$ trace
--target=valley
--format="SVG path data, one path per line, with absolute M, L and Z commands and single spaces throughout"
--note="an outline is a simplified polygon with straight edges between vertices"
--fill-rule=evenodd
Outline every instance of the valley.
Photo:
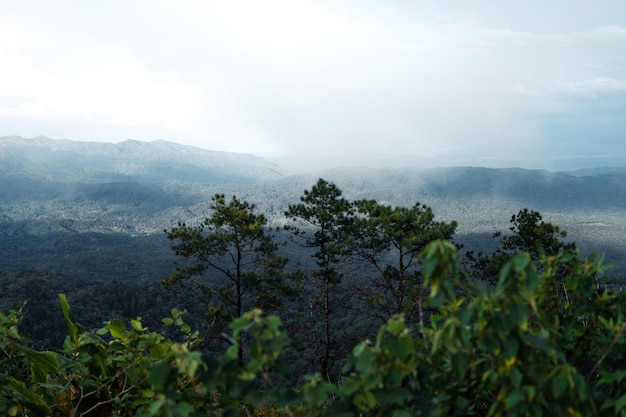
M 349 200 L 370 199 L 389 205 L 409 207 L 418 202 L 431 206 L 438 221 L 458 221 L 454 241 L 466 250 L 490 252 L 497 246 L 492 233 L 509 230 L 511 216 L 523 208 L 539 211 L 545 220 L 569 232 L 566 241 L 574 241 L 585 255 L 595 252 L 605 256 L 605 262 L 614 266 L 605 273 L 612 285 L 621 286 L 626 280 L 626 168 L 605 168 L 575 172 L 553 172 L 536 170 L 459 167 L 432 169 L 408 168 L 348 168 L 288 175 L 267 161 L 249 156 L 221 155 L 228 162 L 219 166 L 220 174 L 212 176 L 217 168 L 210 162 L 191 159 L 197 165 L 178 165 L 190 152 L 189 148 L 167 143 L 125 143 L 116 148 L 85 144 L 64 144 L 67 153 L 61 158 L 54 152 L 56 141 L 40 139 L 37 152 L 33 152 L 31 143 L 23 147 L 13 139 L 9 147 L 0 137 L 0 159 L 4 168 L 0 172 L 0 310 L 15 308 L 24 299 L 29 299 L 40 318 L 43 313 L 39 304 L 53 310 L 58 292 L 63 291 L 71 295 L 78 311 L 85 312 L 85 327 L 96 327 L 113 313 L 128 317 L 140 312 L 151 326 L 157 326 L 170 307 L 187 308 L 194 312 L 190 320 L 200 328 L 203 324 L 203 295 L 189 288 L 176 291 L 162 288 L 160 282 L 172 272 L 175 258 L 164 232 L 181 221 L 191 225 L 200 223 L 208 214 L 212 195 L 220 193 L 253 203 L 267 218 L 269 227 L 280 229 L 286 222 L 284 211 L 320 178 L 334 182 Z M 289 245 L 281 249 L 292 265 L 312 262 L 298 248 Z M 62 332 L 63 322 L 46 327 Z M 289 242 L 289 238 L 276 231 L 278 241 Z M 151 176 L 156 159 L 159 165 L 158 175 Z M 125 162 L 111 163 L 119 154 Z M 59 161 L 70 164 L 57 171 Z M 161 301 L 158 306 L 150 301 L 156 297 Z M 88 308 L 95 301 L 98 311 Z M 45 155 L 58 159 L 54 164 Z M 128 161 L 137 161 L 131 170 Z

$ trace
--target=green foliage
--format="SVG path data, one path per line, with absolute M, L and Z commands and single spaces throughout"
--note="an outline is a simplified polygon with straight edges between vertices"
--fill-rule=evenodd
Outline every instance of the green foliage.
M 500 246 L 494 253 L 485 255 L 481 252 L 475 254 L 472 250 L 466 253 L 474 277 L 495 281 L 501 268 L 518 253 L 526 251 L 535 261 L 544 255 L 552 256 L 564 251 L 576 251 L 576 246 L 573 242 L 566 243 L 562 240 L 567 237 L 567 232 L 550 223 L 544 222 L 540 213 L 524 208 L 510 218 L 511 225 L 509 228 L 510 234 L 504 235 L 499 231 L 492 236 L 499 240 Z
M 329 408 L 329 414 L 372 415 L 482 416 L 521 415 L 620 415 L 625 412 L 625 389 L 619 383 L 624 377 L 622 352 L 615 347 L 625 342 L 623 332 L 626 325 L 623 317 L 624 301 L 621 294 L 596 289 L 595 284 L 600 265 L 592 256 L 581 265 L 569 252 L 534 262 L 529 254 L 518 254 L 502 269 L 496 288 L 474 283 L 462 284 L 459 279 L 458 259 L 453 245 L 437 241 L 426 248 L 422 273 L 431 285 L 430 304 L 438 307 L 438 314 L 432 317 L 432 324 L 424 340 L 411 338 L 401 316 L 392 319 L 381 330 L 374 345 L 364 342 L 355 348 L 344 370 L 347 376 L 337 390 L 339 397 Z M 572 272 L 564 287 L 559 276 L 561 268 Z M 465 296 L 459 296 L 459 285 L 463 286 Z M 582 303 L 589 295 L 594 302 Z M 560 302 L 553 303 L 555 291 Z M 572 298 L 576 290 L 582 291 Z
M 373 200 L 360 200 L 353 203 L 357 210 L 357 217 L 355 221 L 353 251 L 357 258 L 374 267 L 375 275 L 372 283 L 359 289 L 357 296 L 365 301 L 367 306 L 367 313 L 386 321 L 395 314 L 404 314 L 406 322 L 413 322 L 416 316 L 419 322 L 423 323 L 423 307 L 422 284 L 419 272 L 419 255 L 428 243 L 437 240 L 446 240 L 451 238 L 457 227 L 456 222 L 447 223 L 435 221 L 432 209 L 416 202 L 411 208 L 383 205 Z
M 181 280 L 192 280 L 202 288 L 210 297 L 212 303 L 207 310 L 210 317 L 214 322 L 230 321 L 242 315 L 244 311 L 257 307 L 270 308 L 278 308 L 284 295 L 290 293 L 290 288 L 282 271 L 287 261 L 277 255 L 277 246 L 272 237 L 266 233 L 266 219 L 264 215 L 254 213 L 255 206 L 245 201 L 241 201 L 234 197 L 228 203 L 223 194 L 216 194 L 212 199 L 212 214 L 195 228 L 182 223 L 166 232 L 169 239 L 175 242 L 172 247 L 177 256 L 183 258 L 184 264 L 177 264 L 176 271 L 164 283 L 169 285 Z M 221 280 L 213 276 L 203 280 L 196 278 L 209 271 L 216 272 L 226 280 Z M 243 345 L 239 343 L 239 364 L 243 365 Z M 222 329 L 219 325 L 215 332 L 220 333 Z
M 512 215 L 510 220 L 511 226 L 509 229 L 513 234 L 502 238 L 502 242 L 504 250 L 528 252 L 536 260 L 539 256 L 540 252 L 551 254 L 556 254 L 564 250 L 574 250 L 576 246 L 572 243 L 565 244 L 562 239 L 568 235 L 557 226 L 544 222 L 539 212 L 535 211 L 530 211 L 525 208 L 520 211 L 517 215 Z
M 167 233 L 182 261 L 169 281 L 192 280 L 209 271 L 221 273 L 223 279 L 198 281 L 214 299 L 211 314 L 230 321 L 229 347 L 217 354 L 184 319 L 184 311 L 173 309 L 162 323 L 177 330 L 178 340 L 148 329 L 139 316 L 127 322 L 114 318 L 95 331 L 87 331 L 76 320 L 65 295 L 58 296 L 68 335 L 61 350 L 35 350 L 19 331 L 24 307 L 0 314 L 0 413 L 11 416 L 290 416 L 553 416 L 626 416 L 626 336 L 626 301 L 622 292 L 609 291 L 598 284 L 603 270 L 602 259 L 573 252 L 574 245 L 561 242 L 566 233 L 541 219 L 540 213 L 523 210 L 511 218 L 511 235 L 500 238 L 502 246 L 492 257 L 479 256 L 475 277 L 463 273 L 456 246 L 449 241 L 457 224 L 436 222 L 429 207 L 396 208 L 364 200 L 352 203 L 343 198 L 338 187 L 322 179 L 285 213 L 294 223 L 287 227 L 302 246 L 312 248 L 317 267 L 311 274 L 311 346 L 320 364 L 319 374 L 309 375 L 291 388 L 276 384 L 290 372 L 281 362 L 290 341 L 279 318 L 256 309 L 262 301 L 275 308 L 285 281 L 282 271 L 286 261 L 277 255 L 275 242 L 265 231 L 265 217 L 254 214 L 254 206 L 234 198 L 228 204 L 222 194 L 214 196 L 211 217 L 195 228 L 181 224 Z M 379 287 L 376 300 L 394 300 L 386 314 L 387 319 L 374 338 L 358 343 L 341 362 L 330 330 L 344 266 L 356 256 L 376 268 Z M 416 304 L 420 313 L 420 331 L 413 334 L 412 318 Z M 343 365 L 340 373 L 331 373 L 331 360 Z M 485 284 L 486 270 L 492 281 Z M 431 315 L 422 315 L 422 305 Z
M 34 407 L 45 413 L 46 408 L 44 403 L 33 393 L 28 388 L 21 380 L 28 379 L 28 371 L 24 359 L 20 354 L 21 343 L 26 343 L 29 341 L 27 337 L 19 332 L 19 326 L 23 317 L 23 311 L 26 305 L 24 301 L 18 310 L 11 310 L 6 314 L 0 311 L 0 413 L 4 415 L 16 415 L 24 403 L 29 403 Z
M 262 302 L 267 303 L 262 307 L 274 307 L 279 301 L 272 297 L 265 297 L 271 292 L 268 288 L 277 280 L 286 261 L 276 255 L 277 245 L 266 231 L 267 220 L 263 214 L 254 214 L 255 206 L 245 201 L 240 201 L 235 197 L 227 203 L 223 194 L 216 194 L 211 205 L 212 215 L 195 228 L 182 223 L 166 232 L 169 239 L 175 242 L 171 249 L 188 264 L 177 264 L 177 269 L 165 283 L 171 284 L 182 279 L 188 279 L 202 274 L 208 270 L 217 271 L 227 278 L 227 283 L 221 286 L 215 283 L 201 283 L 208 292 L 217 296 L 222 308 L 227 310 L 231 319 L 241 315 L 241 308 L 250 308 Z M 253 292 L 255 296 L 246 296 L 252 298 L 245 303 L 243 297 L 246 292 Z M 232 306 L 236 306 L 236 311 L 232 311 Z
M 290 205 L 285 215 L 295 223 L 284 227 L 293 233 L 294 238 L 299 245 L 316 250 L 312 256 L 316 261 L 318 268 L 310 274 L 315 290 L 310 299 L 310 325 L 311 340 L 323 379 L 329 381 L 336 378 L 331 375 L 331 359 L 337 344 L 333 341 L 331 327 L 333 315 L 331 306 L 336 300 L 337 288 L 341 282 L 342 274 L 338 266 L 347 256 L 351 248 L 354 217 L 352 204 L 341 196 L 342 192 L 335 184 L 321 178 L 310 190 L 305 190 L 300 204 Z
M 278 318 L 253 309 L 230 323 L 233 342 L 245 333 L 251 338 L 249 359 L 242 366 L 238 365 L 237 342 L 220 355 L 212 356 L 200 350 L 200 337 L 182 321 L 183 312 L 176 310 L 163 322 L 180 330 L 184 338 L 177 342 L 144 328 L 139 318 L 129 324 L 113 319 L 94 332 L 86 332 L 76 323 L 66 299 L 60 297 L 69 333 L 63 352 L 37 351 L 25 346 L 27 339 L 19 333 L 20 310 L 0 315 L 1 368 L 0 409 L 5 415 L 63 416 L 72 415 L 141 416 L 274 415 L 319 416 L 323 415 L 370 416 L 551 416 L 555 415 L 602 416 L 626 415 L 625 304 L 623 293 L 598 288 L 597 276 L 602 270 L 601 261 L 592 256 L 581 261 L 568 251 L 535 260 L 527 253 L 518 254 L 502 268 L 495 287 L 460 279 L 460 261 L 454 244 L 437 240 L 422 250 L 421 273 L 430 290 L 428 304 L 437 311 L 423 335 L 412 335 L 402 315 L 393 316 L 379 331 L 374 342 L 365 341 L 356 345 L 346 360 L 339 383 L 331 385 L 319 375 L 308 376 L 298 390 L 276 387 L 273 382 L 276 372 L 284 372 L 278 363 L 289 341 Z
M 351 237 L 351 227 L 353 209 L 349 201 L 342 197 L 342 191 L 333 183 L 320 178 L 317 183 L 308 190 L 304 190 L 304 195 L 300 197 L 301 203 L 289 206 L 285 215 L 296 223 L 285 227 L 292 232 L 302 246 L 316 249 L 314 256 L 320 268 L 319 275 L 333 282 L 338 282 L 339 278 L 336 266 L 349 249 L 348 241 Z

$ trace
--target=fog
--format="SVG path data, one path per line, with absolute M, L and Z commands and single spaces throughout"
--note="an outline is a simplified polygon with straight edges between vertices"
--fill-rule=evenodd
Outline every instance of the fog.
M 163 139 L 213 150 L 249 153 L 279 159 L 295 168 L 346 165 L 388 166 L 403 165 L 461 165 L 538 167 L 556 169 L 604 165 L 626 165 L 626 54 L 626 3 L 580 1 L 526 2 L 515 4 L 494 1 L 458 2 L 264 1 L 63 2 L 26 1 L 0 4 L 0 135 L 36 136 L 114 142 L 130 139 L 147 140 Z

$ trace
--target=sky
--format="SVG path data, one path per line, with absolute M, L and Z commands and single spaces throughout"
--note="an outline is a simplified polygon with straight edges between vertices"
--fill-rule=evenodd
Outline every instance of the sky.
M 282 158 L 303 166 L 362 165 L 460 165 L 558 168 L 566 166 L 626 165 L 626 2 L 622 0 L 565 0 L 510 2 L 493 0 L 453 1 L 286 0 L 168 1 L 149 0 L 69 1 L 0 0 L 0 135 L 44 136 L 84 141 L 165 140 L 215 150 Z

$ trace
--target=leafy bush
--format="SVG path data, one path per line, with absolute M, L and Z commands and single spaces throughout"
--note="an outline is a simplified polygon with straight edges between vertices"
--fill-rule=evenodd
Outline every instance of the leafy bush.
M 603 264 L 593 256 L 585 259 L 568 250 L 535 259 L 525 252 L 516 255 L 502 267 L 495 286 L 460 279 L 460 263 L 455 246 L 447 241 L 431 242 L 423 252 L 420 272 L 429 290 L 428 306 L 436 311 L 421 334 L 413 335 L 400 315 L 392 317 L 379 331 L 375 340 L 358 343 L 345 361 L 340 381 L 333 385 L 317 375 L 308 376 L 298 387 L 277 387 L 273 382 L 277 374 L 286 372 L 278 363 L 289 340 L 276 316 L 264 316 L 260 310 L 249 311 L 231 323 L 233 345 L 221 355 L 211 356 L 202 351 L 199 337 L 183 321 L 181 312 L 174 310 L 165 323 L 179 328 L 183 337 L 178 342 L 144 328 L 140 319 L 132 320 L 128 329 L 124 322 L 113 320 L 94 332 L 84 331 L 75 321 L 64 295 L 60 299 L 69 334 L 62 352 L 39 352 L 26 347 L 27 340 L 18 331 L 20 310 L 0 315 L 0 412 L 13 416 L 204 416 L 208 415 L 305 416 L 334 415 L 357 416 L 554 416 L 626 416 L 625 318 L 623 292 L 612 292 L 596 285 Z M 246 364 L 239 366 L 236 342 L 245 331 L 252 339 Z

